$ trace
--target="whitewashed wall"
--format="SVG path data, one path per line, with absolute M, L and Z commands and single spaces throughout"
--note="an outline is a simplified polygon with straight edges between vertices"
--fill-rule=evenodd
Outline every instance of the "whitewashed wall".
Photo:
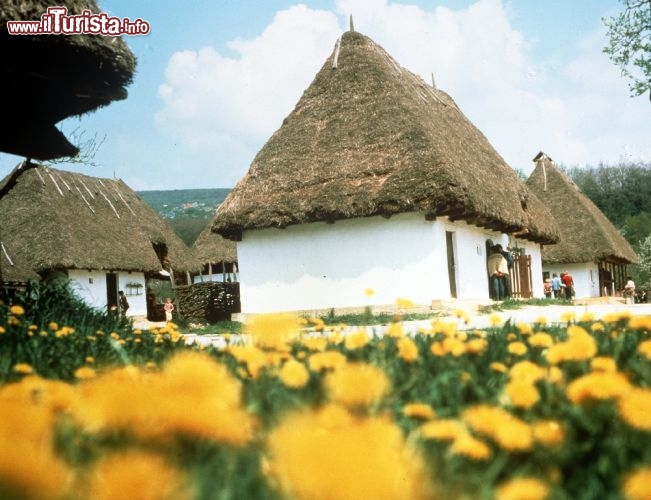
M 425 220 L 421 213 L 395 215 L 389 219 L 377 217 L 339 221 L 333 224 L 316 223 L 293 226 L 283 229 L 267 229 L 244 232 L 242 241 L 238 242 L 242 311 L 248 313 L 336 308 L 394 304 L 398 297 L 406 298 L 418 304 L 429 305 L 432 300 L 450 298 L 447 262 L 446 231 L 452 231 L 455 251 L 457 294 L 458 299 L 488 299 L 485 246 L 486 238 L 507 247 L 509 237 L 460 222 L 451 223 L 444 217 L 432 222 Z M 540 253 L 538 245 L 530 244 L 526 247 L 537 262 L 536 273 L 541 276 Z M 371 297 L 365 296 L 364 289 L 373 289 L 376 293 Z
M 91 306 L 99 309 L 106 310 L 107 304 L 107 296 L 106 271 L 68 270 L 68 276 L 71 281 L 71 285 L 73 289 L 85 302 Z M 118 290 L 122 290 L 127 293 L 126 283 L 141 283 L 142 295 L 127 295 L 127 299 L 131 308 L 127 311 L 127 316 L 146 316 L 145 281 L 143 272 L 118 272 Z
M 543 270 L 550 273 L 550 278 L 555 272 L 560 276 L 560 272 L 568 272 L 572 275 L 575 285 L 575 290 L 576 298 L 600 297 L 599 284 L 599 276 L 598 265 L 595 263 L 587 262 L 587 263 L 544 265 Z

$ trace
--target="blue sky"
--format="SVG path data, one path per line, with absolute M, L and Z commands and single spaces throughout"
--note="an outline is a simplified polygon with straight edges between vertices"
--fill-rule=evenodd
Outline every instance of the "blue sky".
M 601 18 L 618 13 L 622 5 L 615 0 L 442 0 L 438 1 L 342 0 L 293 2 L 285 0 L 160 1 L 100 0 L 100 8 L 111 16 L 145 19 L 152 27 L 148 35 L 125 38 L 139 62 L 128 99 L 58 125 L 69 137 L 76 128 L 86 136 L 104 138 L 95 158 L 96 166 L 60 163 L 57 167 L 103 177 L 119 177 L 136 190 L 231 187 L 245 174 L 255 154 L 288 115 L 333 48 L 339 34 L 348 28 L 348 17 L 352 13 L 356 30 L 373 38 L 403 66 L 430 82 L 433 73 L 438 87 L 446 91 L 512 167 L 531 172 L 533 156 L 542 149 L 558 163 L 578 166 L 625 161 L 651 161 L 648 96 L 630 98 L 626 81 L 601 51 L 607 40 Z M 7 173 L 22 159 L 0 152 L 0 176 Z

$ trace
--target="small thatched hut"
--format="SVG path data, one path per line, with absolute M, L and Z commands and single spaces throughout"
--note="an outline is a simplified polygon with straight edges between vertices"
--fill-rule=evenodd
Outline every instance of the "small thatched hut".
M 228 238 L 238 240 L 242 309 L 245 313 L 363 306 L 367 304 L 392 304 L 398 296 L 423 304 L 455 297 L 467 299 L 488 298 L 485 251 L 487 239 L 532 255 L 533 271 L 540 270 L 540 245 L 557 241 L 558 227 L 542 203 L 528 190 L 482 134 L 461 112 L 451 97 L 398 65 L 384 50 L 367 37 L 350 30 L 337 41 L 334 50 L 292 112 L 256 156 L 247 174 L 242 178 L 218 210 L 213 230 Z M 363 293 L 368 287 L 376 293 L 370 298 Z
M 541 151 L 533 160 L 537 165 L 525 184 L 547 205 L 559 224 L 561 231 L 561 238 L 558 244 L 544 248 L 542 254 L 544 276 L 567 271 L 574 277 L 576 297 L 596 297 L 615 294 L 624 287 L 627 275 L 626 268 L 628 264 L 637 262 L 638 258 L 631 246 L 601 211 L 578 187 L 572 180 L 555 166 L 551 158 Z
M 193 245 L 192 249 L 194 256 L 194 260 L 200 262 L 203 266 L 201 272 L 193 277 L 194 282 L 229 281 L 233 282 L 237 281 L 237 247 L 235 242 L 227 239 L 211 231 L 212 224 L 210 223 L 199 235 Z
M 64 0 L 55 2 L 16 0 L 3 0 L 0 4 L 0 40 L 2 91 L 0 102 L 3 118 L 0 122 L 0 151 L 41 160 L 75 155 L 78 151 L 55 126 L 57 122 L 71 116 L 83 114 L 127 97 L 126 87 L 131 81 L 136 63 L 134 55 L 120 37 L 93 35 L 10 35 L 7 28 L 7 20 L 38 21 L 48 8 L 54 5 L 67 7 L 69 15 L 80 15 L 85 8 L 96 14 L 101 12 L 93 0 Z
M 37 167 L 26 171 L 0 203 L 0 284 L 18 284 L 34 279 L 62 276 L 70 279 L 78 292 L 89 304 L 100 307 L 117 303 L 118 290 L 125 291 L 130 304 L 129 315 L 146 315 L 145 289 L 147 280 L 169 275 L 177 283 L 185 283 L 186 272 L 197 271 L 200 266 L 189 257 L 189 249 L 155 211 L 121 180 L 103 179 L 51 168 Z

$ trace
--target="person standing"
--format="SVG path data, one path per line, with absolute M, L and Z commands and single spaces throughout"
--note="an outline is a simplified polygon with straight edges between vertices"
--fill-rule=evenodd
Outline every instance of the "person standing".
M 625 304 L 635 304 L 635 284 L 631 276 L 627 277 L 627 282 L 624 288 L 623 293 L 625 300 Z
M 568 300 L 572 300 L 574 293 L 574 284 L 572 276 L 567 272 L 561 273 L 561 277 L 562 283 L 564 287 L 565 293 L 565 298 Z
M 552 296 L 552 289 L 551 280 L 547 277 L 544 281 L 544 287 L 543 291 L 546 298 L 551 298 Z
M 164 307 L 166 321 L 168 322 L 172 321 L 174 308 L 174 304 L 172 302 L 171 298 L 167 297 L 165 302 Z
M 561 295 L 561 289 L 562 285 L 561 280 L 558 276 L 557 273 L 553 273 L 551 282 L 551 286 L 554 298 L 559 298 Z
M 121 289 L 119 292 L 119 301 L 120 313 L 122 317 L 126 317 L 127 310 L 128 310 L 130 306 L 126 297 L 123 291 Z
M 503 282 L 509 278 L 507 261 L 501 252 L 501 247 L 497 245 L 493 247 L 492 252 L 487 261 L 487 269 L 489 278 L 490 288 L 493 300 L 504 300 L 506 297 L 506 290 Z

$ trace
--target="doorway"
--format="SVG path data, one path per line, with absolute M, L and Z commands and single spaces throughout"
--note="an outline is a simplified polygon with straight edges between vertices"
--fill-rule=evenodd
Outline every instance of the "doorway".
M 118 275 L 115 273 L 107 273 L 106 276 L 107 298 L 107 307 L 109 311 L 117 311 L 118 299 Z
M 446 231 L 446 241 L 447 257 L 448 273 L 450 289 L 450 298 L 457 298 L 456 270 L 456 266 L 454 254 L 454 232 Z

